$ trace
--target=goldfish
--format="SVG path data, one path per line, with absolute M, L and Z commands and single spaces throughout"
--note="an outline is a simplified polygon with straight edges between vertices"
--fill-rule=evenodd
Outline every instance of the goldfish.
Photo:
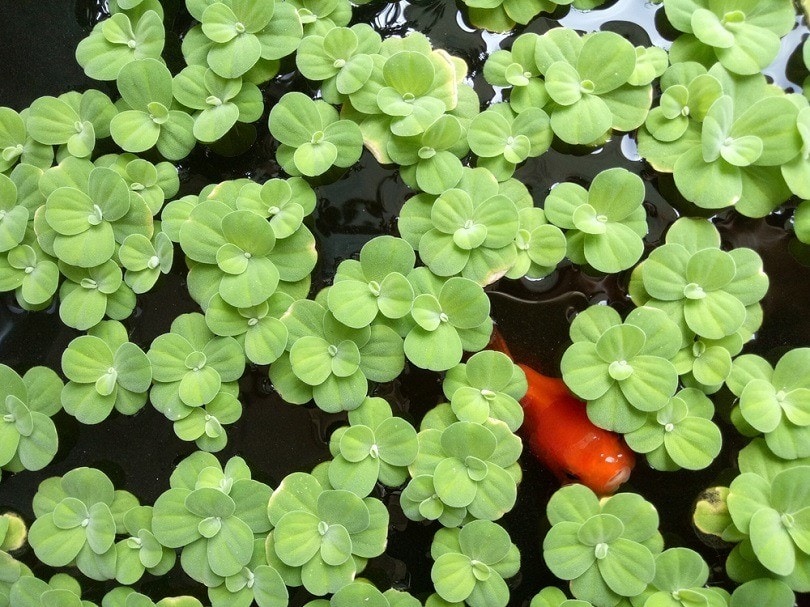
M 524 420 L 520 432 L 526 439 L 533 455 L 564 484 L 577 482 L 587 486 L 600 496 L 614 493 L 623 482 L 627 481 L 635 464 L 635 456 L 618 434 L 598 427 L 588 418 L 585 403 L 573 395 L 561 379 L 545 376 L 529 366 L 519 363 L 527 378 L 528 388 L 526 395 L 519 401 L 524 411 Z M 513 359 L 507 344 L 500 332 L 494 329 L 488 348 L 500 351 Z
M 527 376 L 528 390 L 521 402 L 525 415 L 522 431 L 528 442 L 531 453 L 564 484 L 578 482 L 588 487 L 600 496 L 614 493 L 623 482 L 627 481 L 635 464 L 635 456 L 619 435 L 595 426 L 587 416 L 585 403 L 573 396 L 561 379 L 544 376 L 526 365 L 518 364 Z

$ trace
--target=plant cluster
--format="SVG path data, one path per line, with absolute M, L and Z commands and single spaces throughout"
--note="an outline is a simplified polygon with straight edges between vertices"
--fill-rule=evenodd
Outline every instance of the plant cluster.
M 206 451 L 218 451 L 225 447 L 228 438 L 222 425 L 234 423 L 241 417 L 242 408 L 238 398 L 238 380 L 244 371 L 245 361 L 243 349 L 233 337 L 217 337 L 207 327 L 204 316 L 198 313 L 180 315 L 172 322 L 171 331 L 155 338 L 146 354 L 152 366 L 153 384 L 149 395 L 153 406 L 174 423 L 175 433 L 183 440 L 196 441 L 197 446 Z
M 52 418 L 62 407 L 59 396 L 63 386 L 62 380 L 51 369 L 39 366 L 31 368 L 21 377 L 12 368 L 0 363 L 0 448 L 0 468 L 13 472 L 24 470 L 39 470 L 45 467 L 52 461 L 58 450 L 58 437 L 57 430 Z
M 403 206 L 398 225 L 401 235 L 417 252 L 433 274 L 440 276 L 462 276 L 485 286 L 504 276 L 518 278 L 525 275 L 537 278 L 550 274 L 565 255 L 565 241 L 561 231 L 549 222 L 542 209 L 536 209 L 524 186 L 511 179 L 500 183 L 489 170 L 482 168 L 465 168 L 457 185 L 437 196 L 425 193 L 409 198 Z
M 736 544 L 726 560 L 726 571 L 733 580 L 742 583 L 765 578 L 779 580 L 791 590 L 799 592 L 809 592 L 810 588 L 807 577 L 809 553 L 807 542 L 807 496 L 810 489 L 810 462 L 807 457 L 795 460 L 785 460 L 775 456 L 761 438 L 756 438 L 740 452 L 738 458 L 739 473 L 728 486 L 713 487 L 704 492 L 696 504 L 693 519 L 697 528 L 702 532 Z
M 558 578 L 571 581 L 570 588 L 575 597 L 599 605 L 616 605 L 624 597 L 634 597 L 643 593 L 654 579 L 656 572 L 656 556 L 663 552 L 663 539 L 658 530 L 658 514 L 654 507 L 637 494 L 621 493 L 600 502 L 591 490 L 581 485 L 575 484 L 561 488 L 549 500 L 546 511 L 551 527 L 543 542 L 544 561 Z
M 809 591 L 808 496 L 810 488 L 808 349 L 792 350 L 774 365 L 741 351 L 760 326 L 767 281 L 759 255 L 749 249 L 722 250 L 719 233 L 709 220 L 682 217 L 671 226 L 664 243 L 641 262 L 647 230 L 643 180 L 620 168 L 596 174 L 589 187 L 560 182 L 537 208 L 532 193 L 513 176 L 520 164 L 547 151 L 553 142 L 596 148 L 617 133 L 639 129 L 639 153 L 658 171 L 671 172 L 681 196 L 707 210 L 731 206 L 751 217 L 763 217 L 792 195 L 810 198 L 810 110 L 807 99 L 768 83 L 760 70 L 771 61 L 795 17 L 790 2 L 666 0 L 664 11 L 681 35 L 669 50 L 634 46 L 614 31 L 580 33 L 563 27 L 522 35 L 488 58 L 482 71 L 489 84 L 505 89 L 507 100 L 483 110 L 464 63 L 416 32 L 383 40 L 369 25 L 353 24 L 349 0 L 185 0 L 194 24 L 182 37 L 183 68 L 174 75 L 162 56 L 166 37 L 160 0 L 109 0 L 110 12 L 79 45 L 75 56 L 89 77 L 115 83 L 115 100 L 98 89 L 40 98 L 22 112 L 0 107 L 0 287 L 28 311 L 47 309 L 59 292 L 61 321 L 87 334 L 73 339 L 61 357 L 66 384 L 51 370 L 36 366 L 22 376 L 0 364 L 0 467 L 11 472 L 43 469 L 58 452 L 54 416 L 61 408 L 84 424 L 99 424 L 114 412 L 135 415 L 149 400 L 198 451 L 180 462 L 154 506 L 143 505 L 96 468 L 78 468 L 41 483 L 28 540 L 38 560 L 52 567 L 74 566 L 90 579 L 132 585 L 146 575 L 165 576 L 176 564 L 207 589 L 212 607 L 286 607 L 291 586 L 318 596 L 307 607 L 421 607 L 410 593 L 379 589 L 357 576 L 386 549 L 390 513 L 377 494 L 401 487 L 399 503 L 407 519 L 440 523 L 430 548 L 434 588 L 425 607 L 506 607 L 521 555 L 497 521 L 514 506 L 521 477 L 520 400 L 527 388 L 525 376 L 506 354 L 484 351 L 493 328 L 485 287 L 503 279 L 542 279 L 564 259 L 608 274 L 632 269 L 629 291 L 636 308 L 623 319 L 608 306 L 592 306 L 574 318 L 561 368 L 565 380 L 598 426 L 617 431 L 658 470 L 703 469 L 720 453 L 721 437 L 709 396 L 726 385 L 737 399 L 730 418 L 744 436 L 764 435 L 740 452 L 738 477 L 697 503 L 694 522 L 703 532 L 737 544 L 726 562 L 730 578 L 744 583 L 731 594 L 708 586 L 708 566 L 697 553 L 681 548 L 664 549 L 655 509 L 635 493 L 600 499 L 581 485 L 562 488 L 549 501 L 544 557 L 553 574 L 570 582 L 575 601 L 551 587 L 538 593 L 530 607 L 662 607 L 792 605 L 794 591 Z M 348 420 L 329 437 L 330 461 L 283 478 L 275 490 L 257 480 L 239 456 L 222 463 L 212 454 L 227 446 L 226 430 L 242 413 L 238 383 L 247 363 L 267 366 L 272 385 L 287 403 L 314 405 Z M 378 236 L 339 264 L 331 285 L 308 299 L 317 254 L 311 219 L 318 197 L 305 178 L 328 180 L 356 163 L 365 146 L 380 163 L 398 165 L 402 181 L 418 192 L 403 204 L 395 236 Z M 299 72 L 320 87 L 320 100 L 299 92 L 286 93 L 270 107 L 267 125 L 284 178 L 228 180 L 171 201 L 181 188 L 176 165 L 200 142 L 227 156 L 249 148 L 265 109 L 266 85 L 293 54 Z M 12 514 L 0 516 L 0 607 L 88 606 L 77 580 L 59 573 L 46 583 L 10 555 L 27 538 L 23 522 Z M 172 266 L 176 249 L 186 260 L 189 292 L 201 311 L 177 317 L 144 353 L 121 323 Z M 394 381 L 408 364 L 444 374 L 442 388 L 447 401 L 432 408 L 415 427 L 374 394 L 375 384 Z M 594 9 L 600 0 L 465 0 L 473 24 L 500 32 L 564 5 Z M 202 607 L 195 597 L 152 598 L 121 586 L 106 594 L 101 607 Z M 810 241 L 810 207 L 799 205 L 794 220 L 796 235 Z
M 632 131 L 644 122 L 652 102 L 652 79 L 658 75 L 659 62 L 655 62 L 651 78 L 643 77 L 649 62 L 627 40 L 612 32 L 593 32 L 582 36 L 569 28 L 554 28 L 542 34 L 526 33 L 516 39 L 511 51 L 498 50 L 488 58 L 483 72 L 489 83 L 510 90 L 510 106 L 519 115 L 533 107 L 543 108 L 550 117 L 550 126 L 554 134 L 566 143 L 580 145 L 596 145 L 607 139 L 613 131 Z
M 563 6 L 571 6 L 580 10 L 589 10 L 601 6 L 605 0 L 540 0 L 536 2 L 529 3 L 512 0 L 464 0 L 470 22 L 476 27 L 496 32 L 505 32 L 510 30 L 517 24 L 527 25 L 540 13 L 551 13 Z
M 678 190 L 688 200 L 703 208 L 713 210 L 733 206 L 739 213 L 751 217 L 764 217 L 793 194 L 805 194 L 806 158 L 802 146 L 805 118 L 800 118 L 808 103 L 806 97 L 786 94 L 781 88 L 768 84 L 763 74 L 742 75 L 734 73 L 719 63 L 707 67 L 694 61 L 673 64 L 661 78 L 663 93 L 658 107 L 652 109 L 639 133 L 639 152 L 658 171 L 672 173 Z M 767 180 L 769 187 L 759 188 L 760 180 Z M 744 29 L 755 27 L 744 23 Z

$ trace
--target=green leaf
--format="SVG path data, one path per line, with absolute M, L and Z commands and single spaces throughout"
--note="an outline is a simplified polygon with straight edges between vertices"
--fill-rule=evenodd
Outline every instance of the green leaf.
M 779 575 L 789 575 L 795 567 L 795 549 L 790 535 L 784 526 L 778 512 L 770 508 L 762 508 L 753 514 L 750 520 L 750 537 L 752 546 L 758 560 L 769 570 Z
M 60 529 L 54 523 L 52 516 L 47 515 L 36 519 L 29 529 L 28 540 L 36 555 L 42 562 L 55 567 L 65 566 L 74 560 L 86 542 L 85 529 L 80 526 L 65 530 Z
M 546 91 L 553 101 L 562 106 L 571 106 L 583 98 L 583 92 L 582 78 L 575 67 L 563 61 L 557 61 L 549 66 L 546 72 L 545 77 Z
M 595 33 L 587 37 L 582 47 L 575 67 L 583 80 L 590 80 L 593 84 L 593 94 L 598 95 L 611 91 L 626 83 L 634 71 L 636 64 L 636 57 L 634 48 L 626 39 L 616 33 L 603 31 Z
M 437 558 L 431 570 L 431 576 L 436 592 L 447 602 L 461 602 L 468 598 L 476 584 L 476 579 L 473 573 L 470 558 L 462 554 L 451 553 L 441 555 Z
M 721 450 L 722 436 L 718 427 L 709 420 L 696 417 L 688 417 L 676 425 L 673 430 L 667 432 L 665 427 L 664 442 L 667 452 L 678 465 L 687 469 L 697 470 L 708 467 Z
M 293 511 L 286 514 L 279 520 L 273 533 L 275 541 L 275 547 L 278 557 L 286 564 L 294 567 L 303 565 L 311 559 L 320 549 L 321 537 L 318 531 L 318 525 L 319 519 L 313 514 L 302 511 Z
M 599 572 L 610 589 L 617 594 L 624 596 L 634 596 L 641 593 L 653 578 L 655 571 L 655 561 L 649 550 L 644 546 L 636 542 L 622 538 L 618 539 L 610 543 L 606 558 L 597 561 Z
M 606 103 L 599 97 L 592 95 L 585 95 L 573 104 L 556 108 L 551 114 L 551 126 L 555 134 L 566 143 L 575 144 L 591 144 L 603 136 L 612 128 L 612 114 Z

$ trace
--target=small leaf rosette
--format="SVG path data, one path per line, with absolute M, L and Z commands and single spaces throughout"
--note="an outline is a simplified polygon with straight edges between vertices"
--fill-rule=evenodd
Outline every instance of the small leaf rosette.
M 123 587 L 118 587 L 107 593 L 102 602 L 102 607 L 203 607 L 203 604 L 196 598 L 189 596 L 168 597 L 155 602 L 147 596 L 138 592 L 131 588 Z
M 79 330 L 88 330 L 100 323 L 105 316 L 115 320 L 122 320 L 130 316 L 135 307 L 136 299 L 134 292 L 124 281 L 122 271 L 115 261 L 111 259 L 98 266 L 87 268 L 71 266 L 60 261 L 57 269 L 66 277 L 59 290 L 60 303 L 59 312 L 60 319 L 67 325 Z
M 199 312 L 180 316 L 172 323 L 170 332 L 159 336 L 153 341 L 147 355 L 152 364 L 154 380 L 150 395 L 153 406 L 175 423 L 175 432 L 182 440 L 197 441 L 198 447 L 210 451 L 220 451 L 228 440 L 223 426 L 238 421 L 242 411 L 236 382 L 244 372 L 245 356 L 242 347 L 233 337 L 217 337 L 208 328 L 204 318 Z
M 304 218 L 314 211 L 316 203 L 316 197 L 314 191 L 304 179 L 299 177 L 294 177 L 287 179 L 273 178 L 260 185 L 254 182 L 247 182 L 239 189 L 236 205 L 239 210 L 249 210 L 268 219 L 271 227 L 277 239 L 282 239 L 292 236 L 299 228 Z
M 328 412 L 356 409 L 362 403 L 368 393 L 368 381 L 385 382 L 393 380 L 404 368 L 403 339 L 390 327 L 379 323 L 354 329 L 341 323 L 323 305 L 311 300 L 299 300 L 292 304 L 282 319 L 289 333 L 288 351 L 271 365 L 269 375 L 274 386 L 286 401 L 295 404 L 303 404 L 313 399 L 318 407 Z
M 572 342 L 562 357 L 561 368 L 564 381 L 577 396 L 588 402 L 587 411 L 589 419 L 600 427 L 621 433 L 631 432 L 643 426 L 649 412 L 657 412 L 666 406 L 678 387 L 677 372 L 671 361 L 680 347 L 680 333 L 676 324 L 662 311 L 647 307 L 635 308 L 622 323 L 619 313 L 609 307 L 593 305 L 577 315 L 570 328 Z
M 337 592 L 363 570 L 368 559 L 378 556 L 386 549 L 389 512 L 380 500 L 372 497 L 361 498 L 351 491 L 326 489 L 311 474 L 293 473 L 284 478 L 271 497 L 267 509 L 267 514 L 274 528 L 267 539 L 267 556 L 269 563 L 278 569 L 288 586 L 302 586 L 316 596 Z
M 407 276 L 416 294 L 411 312 L 411 316 L 415 324 L 409 329 L 405 337 L 404 350 L 408 360 L 419 367 L 435 371 L 445 371 L 460 363 L 463 351 L 477 351 L 483 349 L 488 342 L 492 329 L 492 321 L 489 315 L 490 303 L 482 287 L 473 281 L 462 277 L 440 278 L 431 273 L 427 268 L 419 267 Z
M 659 106 L 652 109 L 639 133 L 638 148 L 640 153 L 658 171 L 674 173 L 675 183 L 681 194 L 701 208 L 716 209 L 732 206 L 741 214 L 751 217 L 764 217 L 795 193 L 810 193 L 806 188 L 807 162 L 804 143 L 808 113 L 804 104 L 794 104 L 782 89 L 772 87 L 761 73 L 742 78 L 731 73 L 719 63 L 690 61 L 674 63 L 661 78 L 662 95 Z M 757 184 L 766 178 L 770 187 L 761 189 Z M 745 80 L 745 86 L 737 86 L 740 80 Z
M 234 337 L 242 346 L 248 360 L 256 364 L 264 365 L 273 363 L 284 353 L 288 339 L 288 330 L 280 319 L 289 309 L 296 299 L 286 293 L 277 291 L 264 302 L 256 306 L 237 308 L 225 302 L 219 294 L 213 295 L 205 312 L 205 321 L 210 330 L 217 335 Z
M 684 386 L 696 388 L 707 394 L 712 394 L 720 390 L 732 370 L 732 359 L 742 351 L 744 344 L 751 340 L 762 322 L 761 308 L 751 307 L 742 326 L 734 334 L 718 339 L 708 339 L 695 335 L 685 343 L 673 360 L 682 382 Z
M 117 75 L 117 86 L 122 98 L 122 110 L 111 120 L 110 129 L 113 140 L 127 152 L 140 153 L 155 147 L 167 160 L 179 160 L 187 156 L 196 143 L 194 132 L 194 118 L 186 112 L 173 108 L 172 76 L 167 67 L 155 59 L 141 59 L 126 64 Z
M 76 50 L 76 59 L 88 76 L 94 79 L 110 81 L 116 79 L 122 67 L 133 61 L 146 58 L 159 59 L 163 50 L 165 41 L 165 33 L 161 15 L 150 9 L 137 17 L 132 19 L 124 13 L 118 13 L 96 24 L 89 36 L 80 41 Z
M 466 363 L 462 363 L 447 371 L 442 386 L 445 397 L 449 400 L 453 412 L 459 420 L 482 424 L 489 418 L 503 421 L 513 433 L 519 428 L 523 420 L 523 409 L 518 401 L 525 396 L 528 387 L 524 372 L 504 353 L 487 350 L 473 354 Z
M 152 531 L 153 508 L 149 506 L 137 506 L 128 510 L 123 516 L 122 520 L 124 535 L 129 536 L 118 541 L 115 546 L 116 554 L 116 567 L 115 580 L 122 584 L 129 585 L 136 583 L 147 572 L 152 575 L 160 576 L 169 572 L 175 564 L 176 558 L 176 552 L 169 548 L 162 546 L 155 537 Z
M 92 268 L 100 266 L 112 258 L 118 245 L 130 234 L 140 234 L 148 238 L 152 236 L 154 228 L 152 214 L 142 198 L 132 195 L 126 181 L 112 169 L 90 165 L 91 170 L 86 175 L 83 168 L 76 170 L 75 176 L 81 180 L 78 187 L 64 186 L 58 187 L 49 193 L 44 206 L 40 210 L 45 225 L 35 219 L 35 228 L 40 246 L 66 264 L 82 268 Z M 65 180 L 70 179 L 71 168 L 67 167 Z
M 367 397 L 359 407 L 348 412 L 349 425 L 338 428 L 330 437 L 329 448 L 333 457 L 328 466 L 328 479 L 332 488 L 349 490 L 361 497 L 369 495 L 378 481 L 390 487 L 398 487 L 408 480 L 408 466 L 412 464 L 417 456 L 418 448 L 417 432 L 404 418 L 393 416 L 390 405 L 383 398 Z
M 474 520 L 459 529 L 441 529 L 436 532 L 431 547 L 431 556 L 435 561 L 431 570 L 431 577 L 438 595 L 444 600 L 451 603 L 465 603 L 471 607 L 505 607 L 509 600 L 509 591 L 505 580 L 517 574 L 520 564 L 520 555 L 516 546 L 512 543 L 506 530 L 497 524 L 486 520 Z
M 419 450 L 416 459 L 409 467 L 411 479 L 401 494 L 401 505 L 406 516 L 412 520 L 438 520 L 443 526 L 456 527 L 471 519 L 497 520 L 513 507 L 516 499 L 517 487 L 522 475 L 517 461 L 522 450 L 522 442 L 503 421 L 489 419 L 482 424 L 466 421 L 457 421 L 449 405 L 443 404 L 433 409 L 424 419 L 418 436 Z
M 403 237 L 418 251 L 421 259 L 434 274 L 447 277 L 459 275 L 485 286 L 502 277 L 516 262 L 517 252 L 515 243 L 520 225 L 517 205 L 502 191 L 496 179 L 488 170 L 479 168 L 465 171 L 457 187 L 447 190 L 430 203 L 419 197 L 409 199 L 404 206 L 398 224 Z
M 660 309 L 677 322 L 688 341 L 693 334 L 710 339 L 721 339 L 737 332 L 745 326 L 745 330 L 756 331 L 747 321 L 748 315 L 761 318 L 760 301 L 767 291 L 769 282 L 758 254 L 751 249 L 740 247 L 727 251 L 720 250 L 720 236 L 716 228 L 706 219 L 680 218 L 669 228 L 665 244 L 655 249 L 650 256 L 636 267 L 631 276 L 629 291 L 634 303 Z
M 357 124 L 350 120 L 340 120 L 337 111 L 327 103 L 321 100 L 313 100 L 305 94 L 297 92 L 291 92 L 285 94 L 272 109 L 269 116 L 269 127 L 271 135 L 281 144 L 277 151 L 277 158 L 284 171 L 293 176 L 304 175 L 310 177 L 321 175 L 334 166 L 346 168 L 356 163 L 362 153 L 363 137 Z
M 642 596 L 646 598 L 644 605 L 651 607 L 661 606 L 686 607 L 696 604 L 703 604 L 709 607 L 724 607 L 728 604 L 726 591 L 720 588 L 705 587 L 709 577 L 709 567 L 698 553 L 686 548 L 677 547 L 668 549 L 655 556 L 655 575 L 647 590 Z
M 282 238 L 277 238 L 276 232 L 271 219 L 281 211 L 267 206 L 263 215 L 246 208 L 237 208 L 246 198 L 238 195 L 245 183 L 227 182 L 235 191 L 235 196 L 218 198 L 208 197 L 192 207 L 181 221 L 177 236 L 182 249 L 190 261 L 189 290 L 204 309 L 213 295 L 218 293 L 226 303 L 238 308 L 245 308 L 262 304 L 277 291 L 280 282 L 291 283 L 307 279 L 315 265 L 317 257 L 313 235 L 303 224 L 299 224 L 292 233 Z M 204 240 L 199 237 L 201 233 L 208 234 Z M 174 211 L 181 212 L 181 208 L 175 207 Z M 212 195 L 221 194 L 213 190 Z
M 371 583 L 364 579 L 358 579 L 345 585 L 328 599 L 316 599 L 305 604 L 304 607 L 355 607 L 360 604 L 369 607 L 419 607 L 422 603 L 408 592 L 396 590 L 392 588 L 382 592 Z
M 231 458 L 223 469 L 214 456 L 203 452 L 196 452 L 181 462 L 170 478 L 170 489 L 162 494 L 155 502 L 152 521 L 153 536 L 166 548 L 182 548 L 181 563 L 185 572 L 194 579 L 210 588 L 218 587 L 234 576 L 238 579 L 244 568 L 250 563 L 254 553 L 254 535 L 268 532 L 271 527 L 266 514 L 266 505 L 272 491 L 267 485 L 251 479 L 250 469 L 240 457 Z
M 65 145 L 68 153 L 72 156 L 80 158 L 89 157 L 96 145 L 96 140 L 110 137 L 110 122 L 117 113 L 117 109 L 107 95 L 99 91 L 91 89 L 82 93 L 73 91 L 56 97 L 46 96 L 36 99 L 28 110 L 26 125 L 29 133 L 34 140 L 46 145 Z
M 414 268 L 416 258 L 413 250 L 409 244 L 401 239 L 390 236 L 379 236 L 366 243 L 361 249 L 358 260 L 342 260 L 336 271 L 333 284 L 328 290 L 326 299 L 329 309 L 338 321 L 350 327 L 358 329 L 372 324 L 379 316 L 393 320 L 401 319 L 410 313 L 414 297 L 413 287 L 406 278 Z
M 246 566 L 237 574 L 226 577 L 222 585 L 208 588 L 208 594 L 212 607 L 248 606 L 254 603 L 260 607 L 288 607 L 288 590 L 282 578 L 276 569 L 268 564 L 265 547 L 265 537 L 258 537 L 254 540 L 252 557 Z
M 35 140 L 29 135 L 25 121 L 20 114 L 11 108 L 5 107 L 0 107 L 0 173 L 11 171 L 18 163 L 44 169 L 51 166 L 54 155 L 52 146 L 43 144 Z
M 467 135 L 471 151 L 479 157 L 475 166 L 488 168 L 500 182 L 512 176 L 517 166 L 530 157 L 540 156 L 550 147 L 553 137 L 548 115 L 540 108 L 528 108 L 518 114 L 508 103 L 496 103 L 473 118 L 470 124 Z
M 696 388 L 686 388 L 674 395 L 662 409 L 647 414 L 647 420 L 640 428 L 624 435 L 625 440 L 630 448 L 639 453 L 645 453 L 648 461 L 654 469 L 671 471 L 681 469 L 698 470 L 708 467 L 719 453 L 722 445 L 722 435 L 720 429 L 712 421 L 714 406 L 710 399 Z
M 387 152 L 392 161 L 402 167 L 401 172 L 404 181 L 413 187 L 420 189 L 430 194 L 441 195 L 444 191 L 456 186 L 462 177 L 463 167 L 458 155 L 459 151 L 465 151 L 464 136 L 465 132 L 459 119 L 449 114 L 443 114 L 436 119 L 423 133 L 408 137 L 391 136 L 387 145 Z
M 191 29 L 183 42 L 183 53 L 189 65 L 206 65 L 222 78 L 252 77 L 266 70 L 269 64 L 294 52 L 302 38 L 302 26 L 293 6 L 289 3 L 270 0 L 259 3 L 248 0 L 227 0 L 221 1 L 187 0 L 186 5 L 190 13 L 201 25 Z
M 637 494 L 623 493 L 600 501 L 591 490 L 581 485 L 576 484 L 561 488 L 550 499 L 547 506 L 547 515 L 552 526 L 543 542 L 543 557 L 552 573 L 563 580 L 571 580 L 570 588 L 576 598 L 598 604 L 615 605 L 624 597 L 632 597 L 642 593 L 653 579 L 656 571 L 654 555 L 662 551 L 663 539 L 658 531 L 658 515 L 654 507 Z
M 587 264 L 602 272 L 615 273 L 632 267 L 640 258 L 644 250 L 643 238 L 647 233 L 646 213 L 642 205 L 645 195 L 644 184 L 640 177 L 622 168 L 612 168 L 598 173 L 587 190 L 575 183 L 562 183 L 553 188 L 544 203 L 545 217 L 553 224 L 566 230 L 567 248 L 567 257 L 576 264 Z
M 85 424 L 97 424 L 107 418 L 114 409 L 125 415 L 134 415 L 145 405 L 152 378 L 152 367 L 149 359 L 139 347 L 129 341 L 125 327 L 118 321 L 104 321 L 92 328 L 87 335 L 73 339 L 62 356 L 62 371 L 69 380 L 61 395 L 62 405 L 66 412 Z
M 222 138 L 237 122 L 250 123 L 259 120 L 264 109 L 263 97 L 255 84 L 243 81 L 241 77 L 233 78 L 222 78 L 212 70 L 199 65 L 189 65 L 175 76 L 172 82 L 172 89 L 175 99 L 184 106 L 192 110 L 194 120 L 193 133 L 197 140 L 204 143 L 214 142 Z
M 525 277 L 536 280 L 548 276 L 555 270 L 557 265 L 565 258 L 567 246 L 566 238 L 560 229 L 549 222 L 543 209 L 531 206 L 519 208 L 519 229 L 515 239 L 517 254 L 515 262 L 504 276 L 511 279 L 519 279 Z
M 732 205 L 742 214 L 753 217 L 764 217 L 790 196 L 790 190 L 784 182 L 780 166 L 794 159 L 800 151 L 801 140 L 797 131 L 799 109 L 786 95 L 776 95 L 761 99 L 741 112 L 737 109 L 738 101 L 725 93 L 711 105 L 702 124 L 699 143 L 680 155 L 673 165 L 673 175 L 677 188 L 685 198 L 703 208 L 718 209 Z M 749 193 L 764 173 L 773 186 L 762 193 Z
M 301 74 L 311 80 L 320 82 L 323 99 L 329 103 L 336 105 L 341 103 L 345 97 L 358 91 L 371 76 L 374 66 L 373 56 L 380 50 L 381 36 L 369 24 L 359 23 L 349 27 L 335 27 L 326 31 L 323 35 L 311 34 L 303 38 L 296 52 L 296 65 Z
M 36 518 L 29 531 L 29 542 L 40 561 L 53 567 L 63 567 L 74 563 L 86 576 L 96 580 L 108 580 L 116 577 L 116 553 L 115 542 L 118 522 L 117 517 L 138 504 L 136 499 L 129 493 L 115 489 L 109 478 L 98 469 L 82 467 L 72 470 L 61 477 L 53 477 L 41 482 L 33 503 Z
M 543 107 L 549 100 L 545 85 L 535 62 L 535 48 L 538 38 L 533 32 L 515 37 L 510 50 L 502 49 L 496 50 L 487 57 L 483 70 L 485 80 L 496 87 L 510 88 L 509 103 L 514 112 L 521 113 L 530 108 Z
M 714 487 L 705 491 L 696 502 L 693 521 L 700 531 L 737 544 L 728 556 L 725 567 L 730 578 L 739 583 L 749 582 L 762 578 L 776 578 L 792 590 L 800 592 L 810 591 L 806 573 L 810 564 L 805 538 L 807 534 L 805 516 L 809 484 L 810 458 L 784 460 L 774 455 L 761 438 L 756 438 L 738 453 L 739 475 L 732 480 L 731 487 Z M 782 594 L 784 590 L 776 589 L 777 594 Z M 748 596 L 748 589 L 742 595 Z
M 613 131 L 632 131 L 644 122 L 652 101 L 652 86 L 637 75 L 637 65 L 640 60 L 633 45 L 616 33 L 603 31 L 580 35 L 572 29 L 557 27 L 541 34 L 524 34 L 509 55 L 493 55 L 486 73 L 494 85 L 514 87 L 520 91 L 511 102 L 516 112 L 521 113 L 532 107 L 542 107 L 550 117 L 550 126 L 556 136 L 566 143 L 577 145 L 598 145 Z
M 810 423 L 810 379 L 807 374 L 810 367 L 810 348 L 795 348 L 783 355 L 774 367 L 758 355 L 746 354 L 735 359 L 726 384 L 738 399 L 738 405 L 732 413 L 732 420 L 743 433 L 749 434 L 750 430 L 763 433 L 767 445 L 779 458 L 790 459 L 810 457 L 810 440 L 807 427 Z
M 701 124 L 705 118 L 711 105 L 723 94 L 723 86 L 718 78 L 712 75 L 700 63 L 688 62 L 674 64 L 664 72 L 661 78 L 662 95 L 659 100 L 659 105 L 651 109 L 643 125 L 639 130 L 639 151 L 658 170 L 669 172 L 673 170 L 673 162 L 700 134 Z
M 810 545 L 807 540 L 810 529 L 810 521 L 808 515 L 808 501 L 810 494 L 810 465 L 800 465 L 785 469 L 768 478 L 753 472 L 743 472 L 730 483 L 727 499 L 728 511 L 736 528 L 748 537 L 738 547 L 738 561 L 750 552 L 764 569 L 779 576 L 796 590 L 807 591 L 806 573 L 810 560 Z M 727 567 L 732 578 L 736 580 L 732 567 L 734 562 L 730 555 Z
M 179 177 L 177 168 L 171 162 L 159 162 L 155 164 L 129 153 L 122 154 L 109 154 L 101 157 L 94 161 L 95 166 L 110 168 L 120 175 L 127 184 L 131 193 L 142 200 L 150 210 L 153 216 L 157 216 L 166 200 L 172 198 L 179 190 Z
M 52 370 L 40 366 L 31 368 L 21 377 L 9 367 L 0 363 L 0 468 L 15 472 L 23 470 L 39 470 L 50 464 L 58 449 L 58 439 L 57 430 L 51 418 L 61 409 L 59 394 L 62 388 L 62 381 Z
M 672 63 L 694 60 L 711 64 L 718 60 L 726 69 L 737 74 L 748 75 L 759 73 L 775 59 L 780 46 L 780 38 L 788 33 L 794 26 L 795 16 L 794 8 L 789 0 L 776 0 L 763 7 L 741 0 L 719 4 L 706 0 L 667 0 L 665 7 L 667 18 L 676 29 L 682 32 L 670 50 Z
M 383 41 L 378 54 L 370 55 L 373 62 L 370 75 L 363 85 L 349 95 L 349 103 L 343 103 L 342 115 L 360 124 L 365 144 L 379 162 L 386 164 L 393 162 L 387 151 L 392 137 L 414 138 L 423 134 L 434 124 L 437 135 L 441 125 L 436 122 L 444 113 L 452 113 L 465 127 L 478 110 L 477 97 L 472 89 L 463 82 L 468 67 L 441 50 L 433 49 L 427 37 L 416 31 L 402 37 L 390 37 Z M 412 169 L 403 169 L 403 178 L 413 186 L 416 182 L 416 176 Z M 438 153 L 448 141 L 443 141 L 437 150 L 430 141 L 423 155 L 430 155 L 429 148 Z M 459 141 L 460 151 L 453 149 L 455 155 L 464 156 L 463 144 Z M 435 185 L 439 177 L 434 175 L 428 180 Z M 428 162 L 425 166 L 436 166 L 435 162 Z M 443 154 L 445 161 L 450 158 Z

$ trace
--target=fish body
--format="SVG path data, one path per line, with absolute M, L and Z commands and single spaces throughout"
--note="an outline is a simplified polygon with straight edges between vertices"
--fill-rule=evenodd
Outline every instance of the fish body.
M 608 495 L 614 493 L 622 483 L 628 479 L 635 463 L 635 456 L 618 434 L 596 427 L 587 416 L 585 403 L 573 396 L 561 379 L 544 376 L 528 366 L 520 364 L 527 377 L 528 390 L 521 402 L 525 416 L 521 432 L 526 437 L 531 453 L 563 483 L 577 482 L 586 485 L 599 495 Z

